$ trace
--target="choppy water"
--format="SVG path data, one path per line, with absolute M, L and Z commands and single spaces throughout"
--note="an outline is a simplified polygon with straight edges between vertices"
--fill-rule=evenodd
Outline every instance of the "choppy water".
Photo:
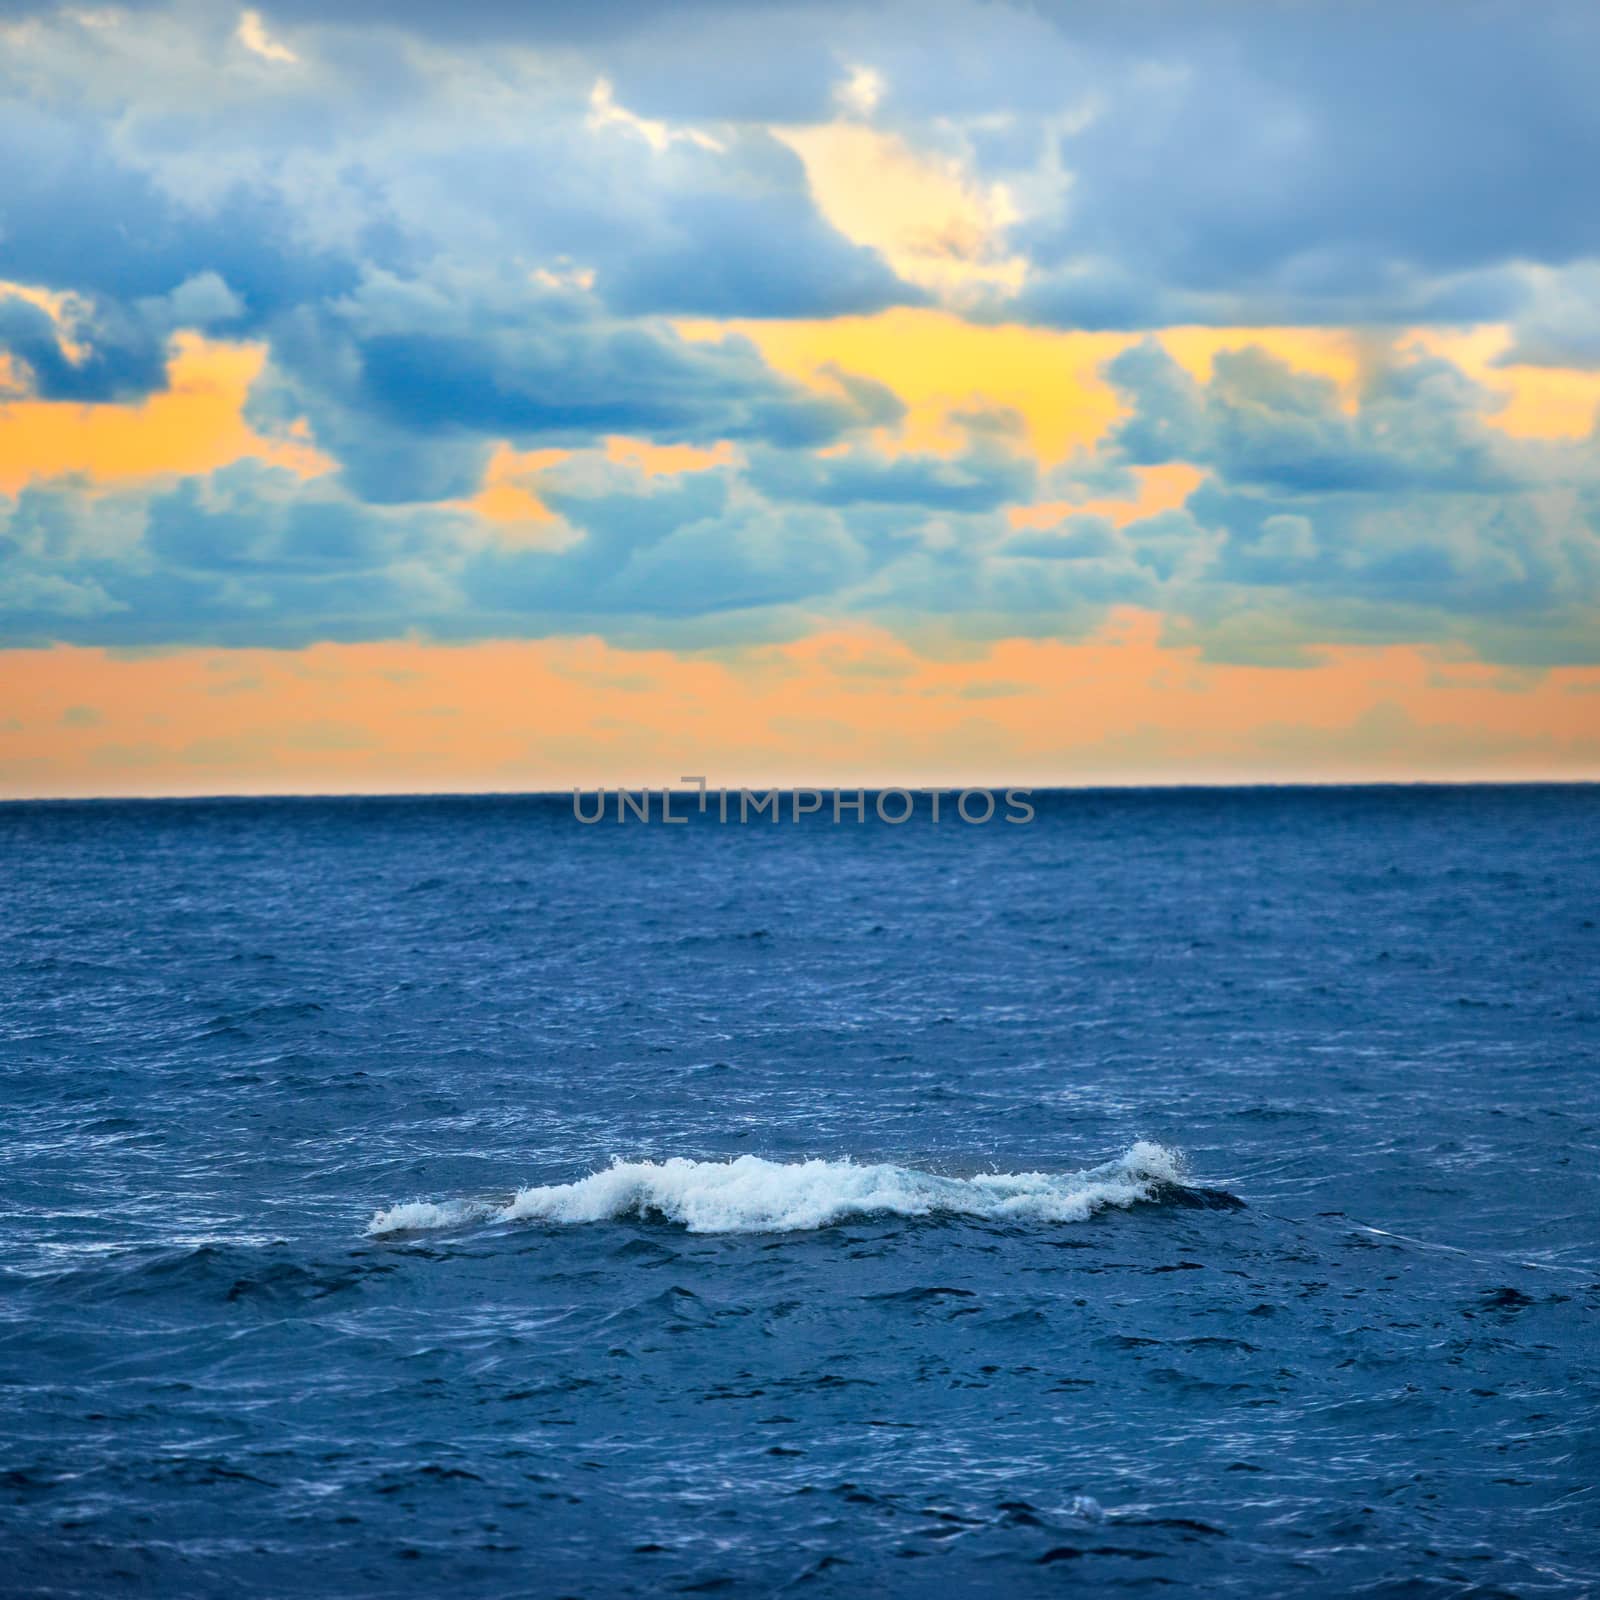
M 1175 1585 L 1203 1594 L 1586 1595 L 1600 1586 L 1600 791 L 1550 788 L 1083 794 L 1040 797 L 1034 826 L 576 826 L 566 799 L 160 803 L 0 807 L 0 1441 L 0 1587 L 13 1594 L 458 1595 L 1057 1593 Z

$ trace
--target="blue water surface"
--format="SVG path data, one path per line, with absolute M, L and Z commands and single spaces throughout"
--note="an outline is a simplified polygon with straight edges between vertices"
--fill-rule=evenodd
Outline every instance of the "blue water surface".
M 0 807 L 0 1588 L 11 1595 L 473 1596 L 1038 1594 L 1156 1588 L 1211 1595 L 1580 1596 L 1600 1590 L 1600 791 L 1580 786 L 1053 793 L 1030 826 L 847 822 L 579 826 L 568 797 L 23 804 Z M 648 1198 L 585 1221 L 499 1216 L 517 1190 L 569 1184 L 623 1160 L 884 1162 L 945 1194 L 977 1175 L 1042 1173 L 1066 1195 L 1142 1140 L 1183 1153 L 1183 1178 L 1071 1215 L 850 1208 L 821 1221 L 753 1216 L 762 1181 L 690 1226 Z M 374 1213 L 413 1199 L 440 1203 L 445 1225 L 368 1234 Z M 674 1169 L 697 1195 L 722 1169 Z

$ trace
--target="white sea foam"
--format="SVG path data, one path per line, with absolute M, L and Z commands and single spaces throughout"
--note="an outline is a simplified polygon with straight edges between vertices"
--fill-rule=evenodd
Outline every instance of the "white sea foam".
M 612 1166 L 572 1183 L 525 1188 L 503 1205 L 475 1201 L 408 1202 L 377 1212 L 367 1227 L 368 1235 L 454 1227 L 478 1221 L 538 1221 L 567 1224 L 656 1215 L 699 1233 L 812 1230 L 855 1217 L 947 1215 L 1049 1223 L 1082 1221 L 1105 1207 L 1124 1207 L 1152 1198 L 1162 1184 L 1180 1181 L 1180 1156 L 1161 1146 L 1141 1140 L 1115 1161 L 1076 1173 L 988 1173 L 959 1179 L 895 1165 L 816 1160 L 787 1163 L 746 1155 L 726 1162 L 673 1158 L 661 1163 L 614 1159 Z
M 501 1208 L 491 1203 L 455 1200 L 439 1203 L 424 1201 L 405 1202 L 375 1213 L 366 1231 L 370 1235 L 393 1232 L 430 1230 L 456 1227 L 493 1218 Z

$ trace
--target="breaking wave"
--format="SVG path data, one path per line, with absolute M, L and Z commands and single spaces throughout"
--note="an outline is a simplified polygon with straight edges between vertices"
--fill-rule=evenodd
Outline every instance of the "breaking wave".
M 852 1218 L 880 1215 L 959 1216 L 991 1220 L 1078 1222 L 1107 1207 L 1125 1207 L 1155 1198 L 1160 1190 L 1181 1183 L 1181 1156 L 1159 1145 L 1139 1140 L 1119 1159 L 1076 1173 L 989 1173 L 958 1179 L 896 1165 L 817 1160 L 783 1163 L 748 1155 L 722 1162 L 675 1158 L 660 1163 L 615 1159 L 610 1167 L 575 1182 L 524 1188 L 503 1204 L 465 1200 L 402 1203 L 375 1213 L 365 1232 L 370 1236 L 455 1227 L 471 1223 L 530 1221 L 570 1224 L 634 1217 L 660 1217 L 698 1233 L 798 1231 L 821 1228 Z

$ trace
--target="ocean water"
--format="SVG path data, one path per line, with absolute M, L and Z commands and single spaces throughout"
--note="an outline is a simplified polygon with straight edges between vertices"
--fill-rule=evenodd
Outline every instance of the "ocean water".
M 1034 824 L 577 825 L 568 798 L 29 804 L 0 807 L 0 1585 L 8 1595 L 381 1596 L 1098 1594 L 1150 1588 L 1209 1595 L 1580 1596 L 1600 1589 L 1600 789 L 1527 787 L 1040 793 Z

